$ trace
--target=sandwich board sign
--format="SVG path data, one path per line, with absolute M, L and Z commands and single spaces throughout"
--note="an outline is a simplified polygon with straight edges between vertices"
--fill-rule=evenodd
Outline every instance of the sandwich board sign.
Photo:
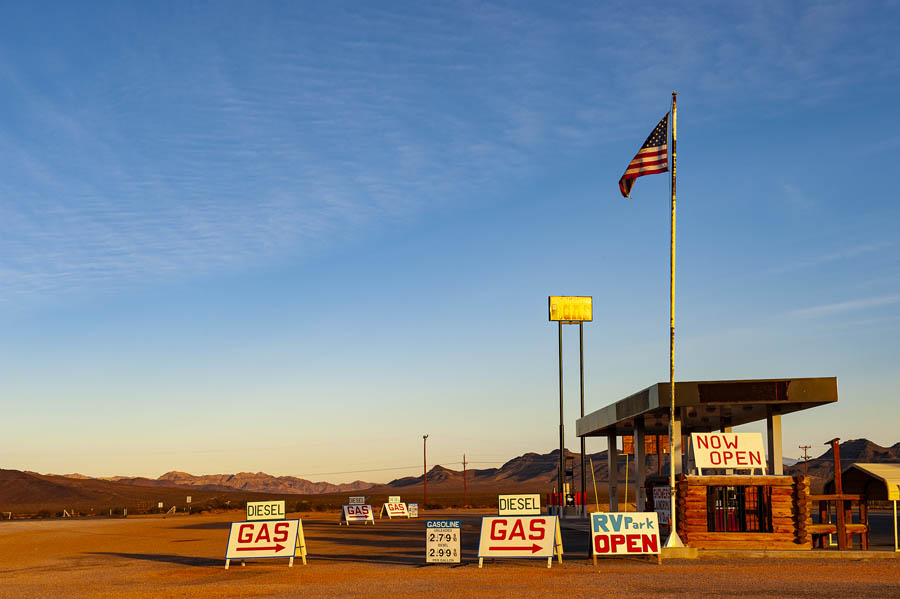
M 519 515 L 539 515 L 542 513 L 541 508 L 541 499 L 540 494 L 519 494 L 515 495 L 498 495 L 498 515 L 502 516 Z
M 547 568 L 551 567 L 553 556 L 557 556 L 561 564 L 563 549 L 559 521 L 556 516 L 515 516 L 503 517 L 483 517 L 478 552 L 480 569 L 484 558 L 526 558 L 530 557 L 547 558 Z
M 592 550 L 594 565 L 596 566 L 597 556 L 622 555 L 633 555 L 660 554 L 660 542 L 658 521 L 656 512 L 608 513 L 594 512 L 590 515 Z
M 248 521 L 285 519 L 285 500 L 277 501 L 247 502 L 246 511 L 246 518 Z
M 380 519 L 386 513 L 389 519 L 396 517 L 402 517 L 411 518 L 406 503 L 384 503 L 379 516 Z
M 460 551 L 461 520 L 426 520 L 426 563 L 460 563 L 461 549 Z
M 338 524 L 345 523 L 349 526 L 350 522 L 363 522 L 363 524 L 370 522 L 374 525 L 374 513 L 371 505 L 367 504 L 351 504 L 342 506 L 342 510 L 341 517 Z
M 416 503 L 408 503 L 407 506 L 410 518 L 418 518 L 418 504 Z
M 654 510 L 658 517 L 659 524 L 665 525 L 669 525 L 671 518 L 671 487 L 667 486 L 655 487 L 654 486 L 652 492 Z
M 293 566 L 294 557 L 300 557 L 305 565 L 307 552 L 301 520 L 261 520 L 230 523 L 231 527 L 226 552 L 225 570 L 229 569 L 230 561 L 234 559 L 244 560 L 249 559 L 276 558 L 289 558 L 289 567 Z

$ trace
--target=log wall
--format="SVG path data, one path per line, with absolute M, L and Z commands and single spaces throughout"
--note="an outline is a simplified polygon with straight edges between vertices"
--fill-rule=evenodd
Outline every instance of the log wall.
M 812 541 L 808 529 L 811 524 L 809 476 L 706 476 L 700 477 L 680 475 L 677 483 L 676 512 L 679 536 L 686 545 L 702 549 L 801 550 L 812 550 Z M 772 533 L 708 532 L 707 489 L 712 486 L 771 486 Z

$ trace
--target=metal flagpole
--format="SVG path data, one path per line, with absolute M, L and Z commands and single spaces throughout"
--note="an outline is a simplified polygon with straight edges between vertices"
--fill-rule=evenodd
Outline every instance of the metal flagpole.
M 675 361 L 674 357 L 675 343 L 675 249 L 676 227 L 676 108 L 677 92 L 672 92 L 671 123 L 671 226 L 670 249 L 670 375 L 670 407 L 669 430 L 670 460 L 671 511 L 670 520 L 671 531 L 666 543 L 666 547 L 684 547 L 677 532 L 676 515 L 675 464 L 674 456 L 675 448 L 674 430 L 675 410 Z

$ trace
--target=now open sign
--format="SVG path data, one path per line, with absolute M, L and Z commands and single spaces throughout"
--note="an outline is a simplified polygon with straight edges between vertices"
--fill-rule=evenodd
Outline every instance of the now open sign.
M 632 513 L 591 513 L 592 546 L 594 555 L 647 554 L 658 554 L 660 549 L 659 526 L 656 512 L 634 512 Z
M 692 433 L 691 437 L 696 467 L 700 469 L 708 468 L 725 469 L 766 469 L 766 463 L 761 433 Z

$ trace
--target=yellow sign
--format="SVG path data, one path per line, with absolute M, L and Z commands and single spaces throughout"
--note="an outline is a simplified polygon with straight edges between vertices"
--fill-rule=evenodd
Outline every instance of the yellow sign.
M 592 296 L 549 296 L 549 321 L 592 321 Z

